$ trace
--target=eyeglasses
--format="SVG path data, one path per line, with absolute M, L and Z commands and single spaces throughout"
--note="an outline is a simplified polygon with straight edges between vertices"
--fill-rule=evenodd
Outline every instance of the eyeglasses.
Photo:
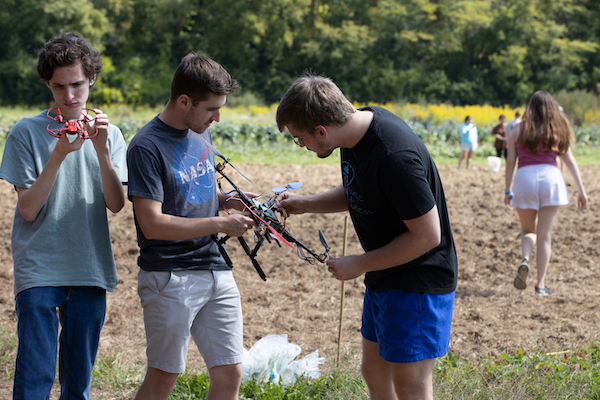
M 300 146 L 304 145 L 304 137 L 310 133 L 310 131 L 306 133 L 301 137 L 297 137 L 293 136 L 293 140 L 296 145 Z

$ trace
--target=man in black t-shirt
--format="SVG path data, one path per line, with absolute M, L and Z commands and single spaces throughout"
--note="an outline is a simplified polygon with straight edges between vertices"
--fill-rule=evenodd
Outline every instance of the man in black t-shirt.
M 442 184 L 436 167 L 424 144 L 399 117 L 380 107 L 366 107 L 356 110 L 329 78 L 307 74 L 296 81 L 285 94 L 277 110 L 277 123 L 280 131 L 288 130 L 297 145 L 304 146 L 322 158 L 329 156 L 337 148 L 341 149 L 342 184 L 326 192 L 309 197 L 283 192 L 278 199 L 278 206 L 292 214 L 349 211 L 365 253 L 327 260 L 328 269 L 338 280 L 349 280 L 364 274 L 366 287 L 361 330 L 363 337 L 363 375 L 373 398 L 390 398 L 411 396 L 422 399 L 433 399 L 432 374 L 435 359 L 448 352 L 455 290 L 457 283 L 457 259 Z

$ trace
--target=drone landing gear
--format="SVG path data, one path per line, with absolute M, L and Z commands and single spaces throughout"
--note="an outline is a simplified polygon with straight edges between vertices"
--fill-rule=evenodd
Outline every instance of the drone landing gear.
M 246 242 L 244 238 L 240 236 L 238 239 L 242 247 L 251 260 L 254 267 L 259 275 L 263 281 L 267 280 L 266 276 L 263 271 L 260 265 L 255 257 L 258 250 L 262 244 L 262 241 L 258 242 L 253 251 L 251 251 Z
M 242 247 L 251 260 L 251 261 L 257 272 L 263 281 L 267 280 L 266 276 L 259 263 L 255 258 L 259 248 L 262 244 L 262 240 L 258 242 L 253 250 L 250 249 L 245 240 L 241 235 L 238 239 Z M 221 254 L 229 267 L 233 267 L 233 264 L 224 246 L 224 244 L 231 236 L 226 236 L 220 239 L 217 234 L 212 235 L 213 239 L 217 245 Z

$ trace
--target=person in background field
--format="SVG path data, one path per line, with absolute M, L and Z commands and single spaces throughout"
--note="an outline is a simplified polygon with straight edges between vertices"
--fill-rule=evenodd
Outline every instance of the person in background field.
M 571 126 L 555 100 L 548 92 L 538 91 L 531 98 L 523 116 L 524 121 L 517 126 L 509 137 L 508 146 L 508 156 L 505 175 L 505 193 L 504 202 L 509 209 L 515 208 L 519 217 L 522 232 L 521 237 L 522 261 L 519 265 L 514 283 L 515 289 L 526 290 L 530 255 L 536 246 L 537 283 L 535 287 L 536 295 L 544 296 L 551 295 L 552 291 L 545 284 L 547 270 L 551 254 L 551 241 L 552 231 L 557 218 L 560 206 L 568 204 L 569 200 L 567 189 L 561 172 L 557 166 L 556 158 L 559 154 L 568 169 L 577 187 L 577 203 L 580 210 L 585 210 L 588 200 L 576 161 L 571 151 L 574 140 Z M 512 184 L 514 169 L 518 157 L 519 164 Z
M 463 161 L 466 156 L 466 167 L 467 171 L 470 168 L 472 155 L 477 150 L 478 142 L 478 133 L 477 128 L 472 120 L 471 116 L 466 116 L 464 123 L 460 124 L 459 130 L 461 138 L 461 153 L 458 164 L 458 170 L 460 170 Z
M 106 212 L 107 207 L 113 214 L 121 210 L 125 201 L 123 185 L 127 178 L 126 165 L 126 144 L 120 131 L 100 109 L 95 110 L 95 122 L 85 125 L 88 133 L 71 139 L 63 132 L 59 138 L 49 135 L 47 128 L 57 130 L 64 127 L 64 122 L 51 121 L 47 116 L 55 117 L 59 111 L 65 119 L 82 120 L 91 87 L 97 79 L 102 67 L 100 55 L 79 34 L 67 33 L 49 40 L 38 54 L 37 69 L 40 77 L 52 93 L 55 109 L 18 121 L 8 135 L 0 168 L 0 177 L 15 186 L 18 200 L 14 218 L 12 241 L 18 344 L 14 380 L 13 399 L 49 399 L 55 379 L 58 350 L 59 364 L 60 399 L 89 399 L 92 373 L 106 310 L 106 291 L 113 291 L 118 282 Z
M 174 74 L 171 85 L 171 96 L 164 110 L 140 130 L 131 141 L 127 156 L 129 171 L 128 195 L 132 202 L 140 250 L 138 288 L 144 315 L 147 345 L 147 374 L 135 398 L 140 400 L 167 399 L 175 384 L 179 374 L 185 371 L 189 340 L 193 338 L 208 368 L 210 383 L 207 399 L 237 400 L 242 377 L 243 327 L 240 294 L 231 271 L 212 236 L 222 232 L 230 236 L 240 236 L 254 225 L 253 220 L 244 213 L 233 213 L 218 217 L 218 211 L 228 199 L 217 192 L 214 159 L 207 143 L 211 141 L 210 123 L 220 120 L 220 112 L 229 94 L 237 92 L 238 84 L 221 65 L 205 56 L 189 53 L 180 63 Z M 241 209 L 243 205 L 232 201 L 231 205 Z
M 515 113 L 515 118 L 511 120 L 506 123 L 505 130 L 507 134 L 507 137 L 512 134 L 514 127 L 521 123 L 521 113 L 518 109 Z
M 506 118 L 504 114 L 501 114 L 499 118 L 500 124 L 494 127 L 491 134 L 495 137 L 494 147 L 496 150 L 497 157 L 501 158 L 503 155 L 506 160 L 507 154 L 506 141 L 507 133 L 505 129 L 506 123 Z
M 280 131 L 288 130 L 296 143 L 314 152 L 321 158 L 327 157 L 337 148 L 341 149 L 342 184 L 326 192 L 309 197 L 285 192 L 277 198 L 277 207 L 292 214 L 349 211 L 365 253 L 327 260 L 328 271 L 338 280 L 350 280 L 365 274 L 366 288 L 362 318 L 363 352 L 362 371 L 372 399 L 393 399 L 398 398 L 433 399 L 432 373 L 435 360 L 448 352 L 457 275 L 457 258 L 441 181 L 436 166 L 423 143 L 400 118 L 380 107 L 369 106 L 356 110 L 329 78 L 307 74 L 299 79 L 288 89 L 277 109 L 276 121 Z

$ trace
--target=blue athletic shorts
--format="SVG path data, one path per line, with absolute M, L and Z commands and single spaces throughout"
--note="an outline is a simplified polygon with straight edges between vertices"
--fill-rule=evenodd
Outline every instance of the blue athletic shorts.
M 393 290 L 381 292 L 372 292 L 365 290 L 361 333 L 365 339 L 378 343 L 380 357 L 389 362 L 404 363 L 415 362 L 440 357 L 448 352 L 449 347 L 455 292 L 439 295 Z

